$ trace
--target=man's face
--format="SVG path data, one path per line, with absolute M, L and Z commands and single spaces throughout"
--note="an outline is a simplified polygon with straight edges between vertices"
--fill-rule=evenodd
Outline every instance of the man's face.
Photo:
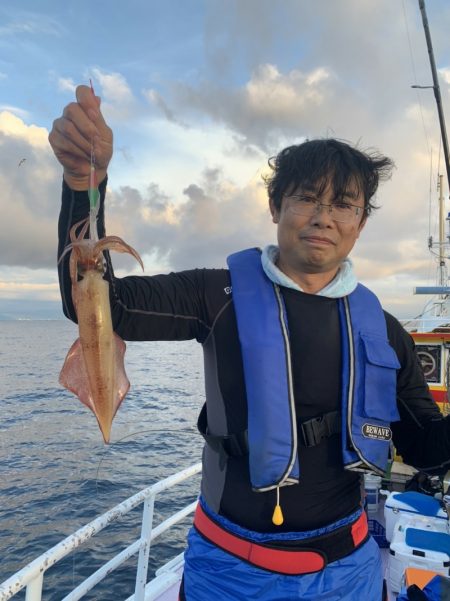
M 351 251 L 365 224 L 364 201 L 363 195 L 350 188 L 348 193 L 336 200 L 334 191 L 328 185 L 325 190 L 320 194 L 314 190 L 298 189 L 289 190 L 283 197 L 280 211 L 276 209 L 270 200 L 270 207 L 273 220 L 278 226 L 278 243 L 280 252 L 278 264 L 281 270 L 291 276 L 296 273 L 301 274 L 329 273 L 333 278 L 341 263 Z M 298 215 L 294 212 L 297 201 L 289 196 L 303 194 L 312 199 L 328 205 L 336 202 L 347 203 L 361 208 L 359 215 L 353 214 L 351 221 L 343 223 L 333 219 L 326 207 L 311 216 Z

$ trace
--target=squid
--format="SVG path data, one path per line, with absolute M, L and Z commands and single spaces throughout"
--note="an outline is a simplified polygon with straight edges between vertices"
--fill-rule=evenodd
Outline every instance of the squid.
M 70 251 L 70 274 L 72 285 L 72 297 L 78 321 L 79 337 L 69 350 L 59 377 L 60 384 L 75 394 L 95 415 L 105 443 L 109 443 L 112 421 L 130 386 L 124 367 L 125 343 L 113 330 L 112 324 L 108 282 L 103 279 L 104 270 L 103 251 L 108 249 L 133 255 L 143 268 L 143 263 L 138 253 L 118 236 L 108 236 L 98 240 L 84 238 L 90 223 L 88 219 L 74 225 L 70 232 L 70 244 L 65 248 L 60 260 Z M 81 227 L 78 237 L 76 232 Z

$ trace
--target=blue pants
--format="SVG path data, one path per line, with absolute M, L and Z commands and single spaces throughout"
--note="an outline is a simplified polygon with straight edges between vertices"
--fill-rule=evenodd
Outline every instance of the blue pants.
M 320 601 L 381 601 L 383 579 L 380 551 L 375 541 L 371 538 L 354 552 L 344 558 L 330 564 L 320 572 L 305 575 L 291 576 L 276 574 L 253 566 L 211 544 L 192 527 L 188 537 L 188 547 L 185 554 L 184 591 L 187 601 L 292 601 L 297 600 Z

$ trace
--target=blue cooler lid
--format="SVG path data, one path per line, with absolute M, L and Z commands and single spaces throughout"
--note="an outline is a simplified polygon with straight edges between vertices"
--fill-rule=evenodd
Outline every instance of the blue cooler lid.
M 409 491 L 407 492 L 395 494 L 392 498 L 408 505 L 422 515 L 431 517 L 436 516 L 441 508 L 440 502 L 433 497 L 414 491 Z
M 414 528 L 407 528 L 406 530 L 405 541 L 407 545 L 416 549 L 422 549 L 439 552 L 450 556 L 450 535 L 443 532 L 435 532 L 427 530 L 423 530 Z

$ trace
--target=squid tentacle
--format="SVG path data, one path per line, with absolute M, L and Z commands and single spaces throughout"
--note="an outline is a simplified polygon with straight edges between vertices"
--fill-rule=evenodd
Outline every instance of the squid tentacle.
M 78 240 L 78 241 L 84 239 L 89 226 L 89 218 L 81 220 L 73 225 L 70 231 L 70 236 L 71 242 L 74 242 Z M 83 226 L 78 235 L 78 237 L 76 233 L 76 232 L 80 226 Z
M 107 236 L 96 243 L 95 247 L 94 252 L 99 254 L 105 250 L 113 250 L 117 252 L 131 254 L 139 263 L 144 270 L 143 262 L 141 258 L 135 249 L 123 241 L 120 237 L 116 236 Z

